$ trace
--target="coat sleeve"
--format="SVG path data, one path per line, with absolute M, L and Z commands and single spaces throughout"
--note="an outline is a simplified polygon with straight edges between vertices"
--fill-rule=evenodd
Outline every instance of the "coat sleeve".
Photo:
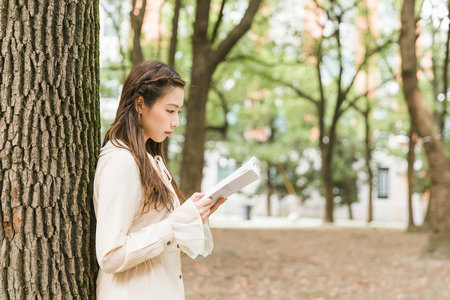
M 182 249 L 189 249 L 195 254 L 201 254 L 204 248 L 205 236 L 201 218 L 194 204 L 189 200 L 172 212 L 167 219 L 155 224 L 148 225 L 137 231 L 130 232 L 131 225 L 136 214 L 140 208 L 141 195 L 142 191 L 138 168 L 131 154 L 123 151 L 117 151 L 106 156 L 98 175 L 98 179 L 96 183 L 98 192 L 97 207 L 96 254 L 100 266 L 106 273 L 115 273 L 124 271 L 134 267 L 139 264 L 162 253 L 169 242 L 176 238 Z
M 195 205 L 189 198 L 184 204 L 179 207 L 169 216 L 169 220 L 171 220 L 172 227 L 174 230 L 174 237 L 183 252 L 192 258 L 196 258 L 199 254 L 205 257 L 211 254 L 213 247 L 213 241 L 212 236 L 208 222 L 203 225 L 201 218 Z M 193 222 L 185 222 L 193 215 L 197 215 L 199 217 Z

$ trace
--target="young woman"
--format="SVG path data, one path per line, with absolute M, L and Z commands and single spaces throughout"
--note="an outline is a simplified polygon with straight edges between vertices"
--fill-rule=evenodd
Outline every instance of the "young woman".
M 226 199 L 220 199 L 212 208 L 210 198 L 200 200 L 204 194 L 196 193 L 185 201 L 165 163 L 162 143 L 179 125 L 179 113 L 183 105 L 184 95 L 184 82 L 176 72 L 162 62 L 150 61 L 134 67 L 125 81 L 115 119 L 104 139 L 97 166 L 94 182 L 94 206 L 97 219 L 96 244 L 96 254 L 100 268 L 97 280 L 97 299 L 185 299 L 181 269 L 180 250 L 194 259 L 197 255 L 208 256 L 213 249 L 213 242 L 207 219 Z

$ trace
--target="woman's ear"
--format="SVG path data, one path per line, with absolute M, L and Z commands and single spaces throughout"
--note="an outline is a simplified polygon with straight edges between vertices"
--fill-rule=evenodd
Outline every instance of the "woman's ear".
M 142 96 L 139 96 L 135 102 L 135 107 L 136 111 L 140 114 L 142 114 L 143 110 L 144 101 Z

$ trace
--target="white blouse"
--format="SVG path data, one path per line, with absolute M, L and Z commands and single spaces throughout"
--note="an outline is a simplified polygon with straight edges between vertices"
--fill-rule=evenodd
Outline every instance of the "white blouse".
M 171 178 L 161 157 L 148 155 L 153 166 L 174 195 L 173 199 L 175 209 L 170 212 L 166 208 L 152 209 L 141 215 L 143 193 L 140 181 L 139 169 L 131 153 L 127 150 L 115 147 L 110 140 L 101 150 L 94 179 L 94 208 L 97 219 L 96 240 L 96 255 L 100 268 L 97 280 L 97 299 L 162 299 L 166 300 L 177 299 L 184 299 L 184 290 L 181 270 L 180 249 L 193 259 L 198 255 L 207 256 L 212 252 L 213 244 L 212 236 L 208 224 L 203 224 L 195 204 L 190 199 L 181 205 L 170 183 Z

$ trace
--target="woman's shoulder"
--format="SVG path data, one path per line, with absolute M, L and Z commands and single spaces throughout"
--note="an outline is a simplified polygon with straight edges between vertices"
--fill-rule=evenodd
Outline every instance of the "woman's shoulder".
M 105 159 L 109 160 L 110 159 L 127 161 L 135 163 L 134 158 L 131 152 L 125 143 L 120 140 L 109 140 L 100 150 L 99 159 Z

